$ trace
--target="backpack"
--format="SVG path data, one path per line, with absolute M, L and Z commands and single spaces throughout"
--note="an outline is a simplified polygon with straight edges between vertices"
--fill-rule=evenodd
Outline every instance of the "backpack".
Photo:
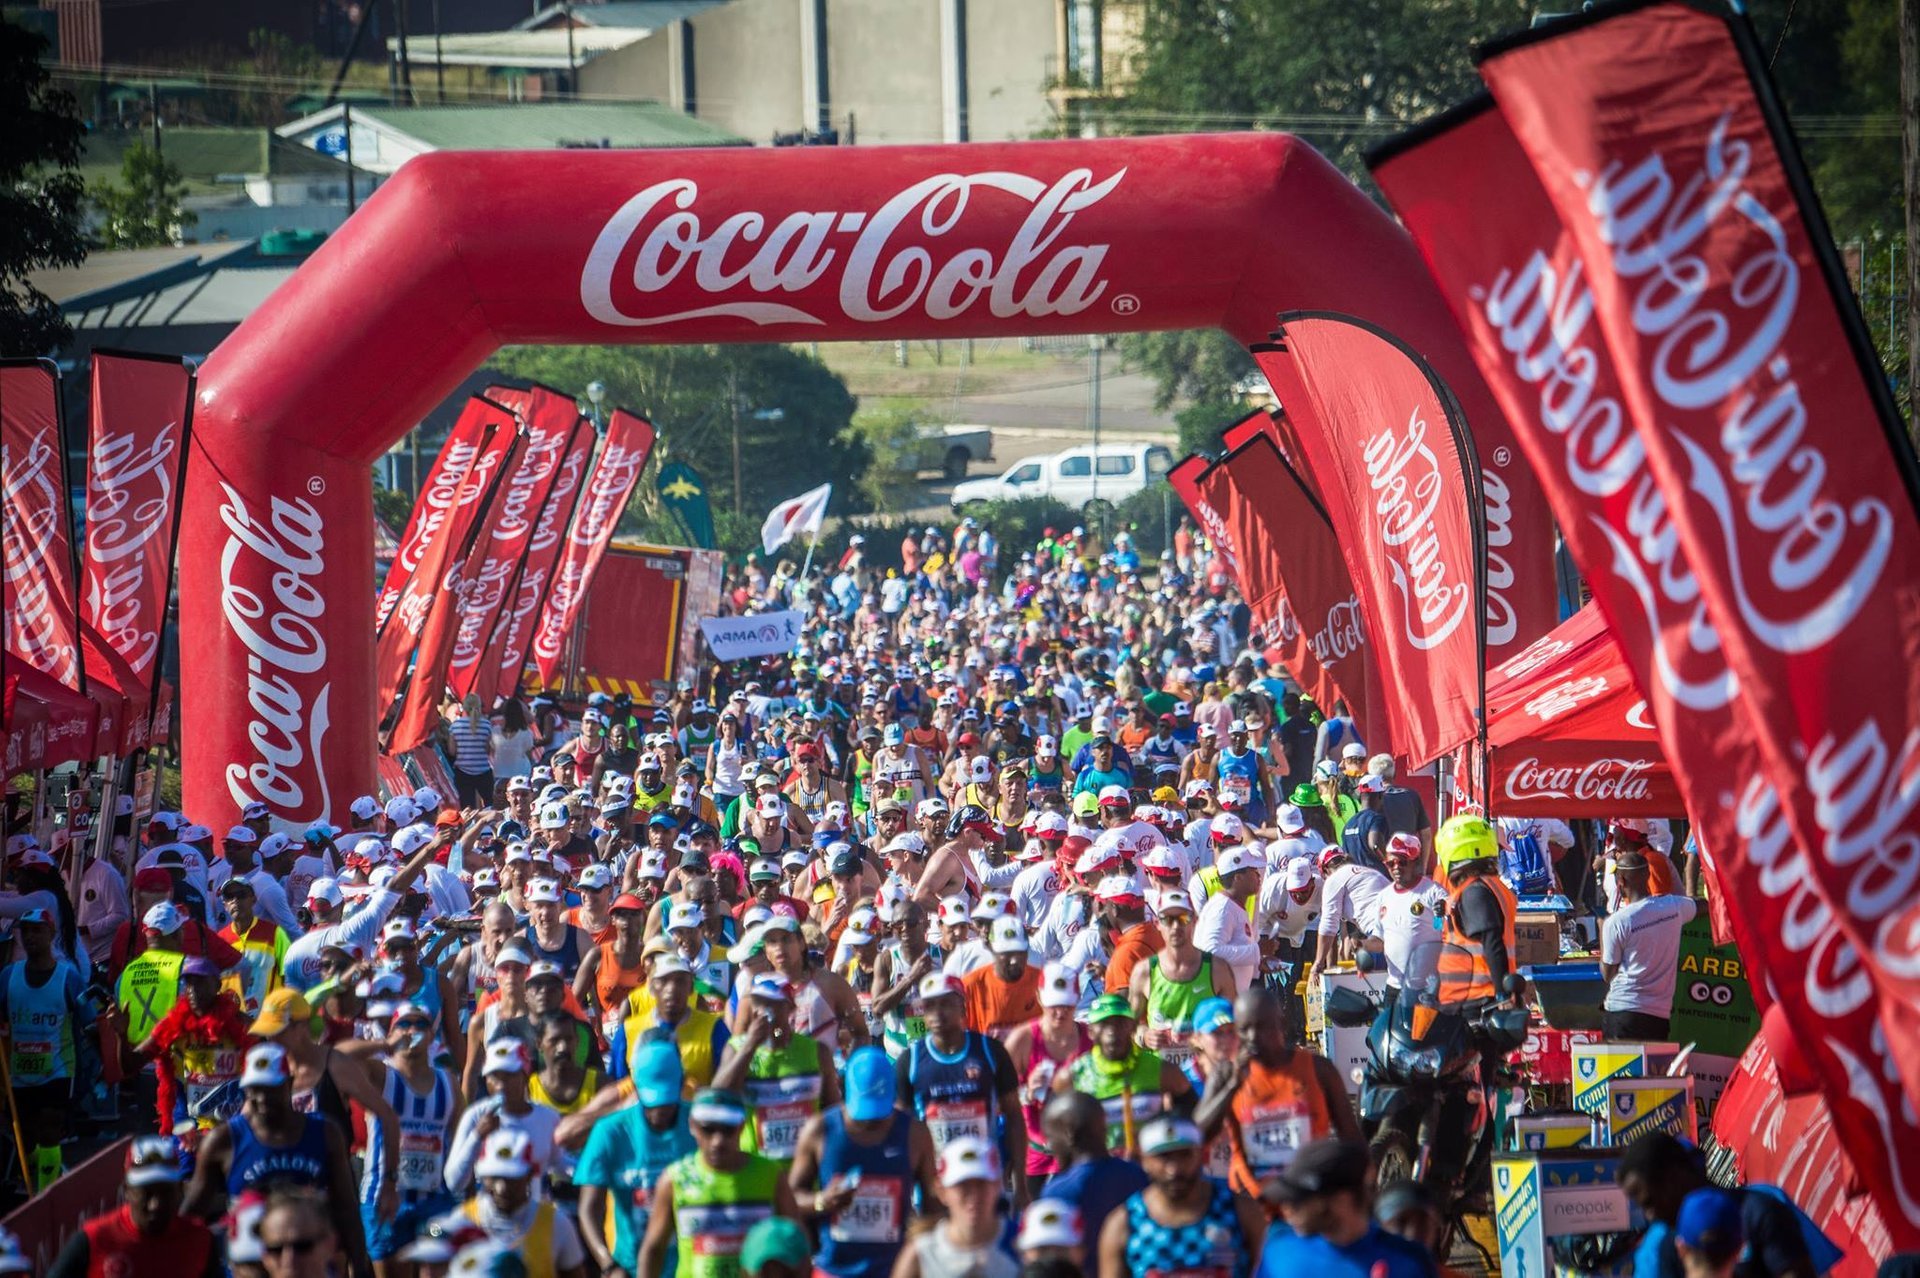
M 1530 823 L 1522 827 L 1508 827 L 1498 858 L 1500 875 L 1518 896 L 1542 895 L 1551 892 L 1553 887 L 1553 872 L 1535 826 Z

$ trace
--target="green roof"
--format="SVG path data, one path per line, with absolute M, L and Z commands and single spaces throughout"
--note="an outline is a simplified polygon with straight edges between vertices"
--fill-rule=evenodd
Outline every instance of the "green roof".
M 609 146 L 615 148 L 669 148 L 749 145 L 745 139 L 656 102 L 567 102 L 423 107 L 354 106 L 355 118 L 372 117 L 438 150 L 490 150 L 543 149 L 571 145 Z
M 308 173 L 336 176 L 343 175 L 342 162 L 258 128 L 190 127 L 163 127 L 160 144 L 164 158 L 179 170 L 191 193 L 202 194 L 231 188 L 234 179 L 258 176 L 289 176 Z M 136 142 L 152 143 L 151 130 L 105 130 L 87 135 L 80 169 L 88 184 L 119 180 L 124 152 Z

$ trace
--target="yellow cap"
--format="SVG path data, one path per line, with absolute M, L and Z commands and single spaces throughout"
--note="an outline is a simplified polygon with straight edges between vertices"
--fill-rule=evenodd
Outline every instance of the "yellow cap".
M 1462 813 L 1450 818 L 1441 826 L 1434 838 L 1436 859 L 1443 875 L 1450 875 L 1457 867 L 1476 860 L 1498 858 L 1498 840 L 1494 830 L 1484 817 Z
M 289 987 L 282 987 L 269 993 L 264 999 L 261 1012 L 250 1027 L 251 1034 L 258 1039 L 278 1035 L 294 1024 L 308 1024 L 314 1015 L 307 1000 L 299 991 Z

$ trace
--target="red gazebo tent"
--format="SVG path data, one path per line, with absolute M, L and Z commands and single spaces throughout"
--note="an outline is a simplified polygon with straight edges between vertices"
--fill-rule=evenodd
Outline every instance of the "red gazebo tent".
M 1489 811 L 1500 816 L 1552 815 L 1562 817 L 1678 816 L 1685 812 L 1644 702 L 1604 621 L 1591 603 L 1512 659 L 1489 672 L 1487 691 L 1488 725 Z

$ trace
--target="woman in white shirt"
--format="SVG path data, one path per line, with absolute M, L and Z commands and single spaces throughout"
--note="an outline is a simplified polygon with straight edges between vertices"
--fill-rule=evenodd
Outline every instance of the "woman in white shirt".
M 497 779 L 531 775 L 533 769 L 532 752 L 537 740 L 530 728 L 524 711 L 517 699 L 509 699 L 500 706 L 499 723 L 492 736 L 493 772 Z

